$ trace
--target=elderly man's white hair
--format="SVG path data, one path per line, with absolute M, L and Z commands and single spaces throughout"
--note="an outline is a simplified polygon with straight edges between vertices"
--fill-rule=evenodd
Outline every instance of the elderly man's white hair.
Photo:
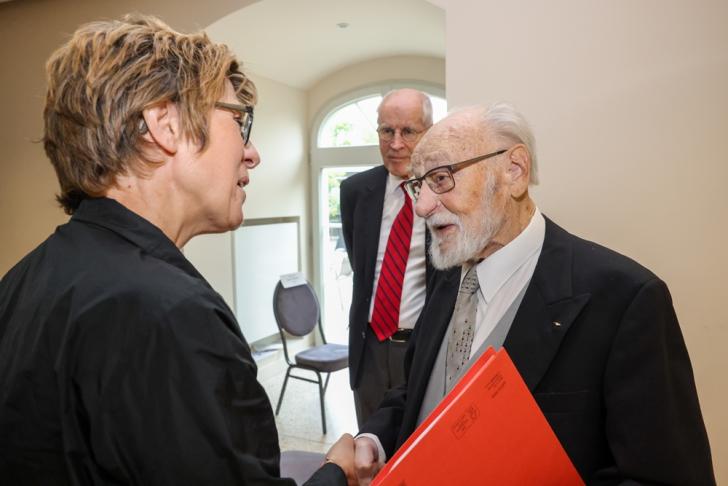
M 522 143 L 526 148 L 531 158 L 530 184 L 534 185 L 538 183 L 537 164 L 537 157 L 535 149 L 535 141 L 533 133 L 529 124 L 521 113 L 516 110 L 514 106 L 506 102 L 496 102 L 489 105 L 474 106 L 455 109 L 449 113 L 452 114 L 461 111 L 468 111 L 476 109 L 481 113 L 481 119 L 487 131 L 495 138 L 514 143 Z

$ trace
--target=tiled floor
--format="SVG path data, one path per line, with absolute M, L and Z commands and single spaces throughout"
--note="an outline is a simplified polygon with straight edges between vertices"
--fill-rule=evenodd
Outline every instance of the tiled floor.
M 356 434 L 357 429 L 353 398 L 348 381 L 348 369 L 332 373 L 325 397 L 325 407 L 327 426 L 327 435 L 323 434 L 322 430 L 318 388 L 316 384 L 294 379 L 289 380 L 279 415 L 276 417 L 281 451 L 292 450 L 300 450 L 325 453 L 334 442 L 344 433 Z M 285 374 L 285 364 L 280 352 L 278 356 L 267 358 L 272 361 L 261 366 L 265 372 L 259 375 L 262 384 L 267 392 L 274 410 L 279 396 Z M 308 377 L 310 375 L 300 370 L 294 372 Z M 310 377 L 316 377 L 311 372 Z

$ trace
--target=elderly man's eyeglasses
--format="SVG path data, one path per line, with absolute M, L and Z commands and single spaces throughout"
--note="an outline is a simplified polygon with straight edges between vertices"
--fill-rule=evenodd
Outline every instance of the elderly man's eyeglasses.
M 381 141 L 390 142 L 394 139 L 397 131 L 399 131 L 400 136 L 404 141 L 409 143 L 417 141 L 418 137 L 422 132 L 409 127 L 405 127 L 400 129 L 396 129 L 384 126 L 377 129 L 378 134 Z
M 454 173 L 473 164 L 499 155 L 508 151 L 508 149 L 503 149 L 495 152 L 473 158 L 453 164 L 436 167 L 430 170 L 420 177 L 408 180 L 404 182 L 404 188 L 413 200 L 417 200 L 420 194 L 422 184 L 423 180 L 433 192 L 437 194 L 442 194 L 451 191 L 455 186 Z
M 214 107 L 231 111 L 240 115 L 240 118 L 234 118 L 239 125 L 241 135 L 246 146 L 248 145 L 252 128 L 253 120 L 253 106 L 247 106 L 222 102 L 216 102 Z

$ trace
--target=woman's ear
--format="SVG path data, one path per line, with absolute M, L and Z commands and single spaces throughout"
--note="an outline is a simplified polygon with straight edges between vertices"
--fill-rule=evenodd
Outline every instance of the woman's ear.
M 176 104 L 166 101 L 144 109 L 143 113 L 143 117 L 146 128 L 146 132 L 142 135 L 146 142 L 158 146 L 161 150 L 170 155 L 176 153 L 180 139 L 180 125 L 179 114 Z

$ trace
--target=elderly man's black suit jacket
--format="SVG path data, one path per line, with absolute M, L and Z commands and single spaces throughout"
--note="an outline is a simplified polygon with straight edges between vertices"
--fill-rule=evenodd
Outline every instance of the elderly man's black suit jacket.
M 547 219 L 544 245 L 533 276 L 504 345 L 572 461 L 588 484 L 714 484 L 710 449 L 699 406 L 690 361 L 666 285 L 652 273 L 631 260 L 605 248 L 573 236 Z M 431 295 L 417 325 L 405 362 L 408 383 L 390 391 L 380 408 L 361 429 L 379 436 L 389 458 L 415 429 L 417 417 L 433 365 L 451 315 L 458 290 L 460 268 L 437 275 Z

